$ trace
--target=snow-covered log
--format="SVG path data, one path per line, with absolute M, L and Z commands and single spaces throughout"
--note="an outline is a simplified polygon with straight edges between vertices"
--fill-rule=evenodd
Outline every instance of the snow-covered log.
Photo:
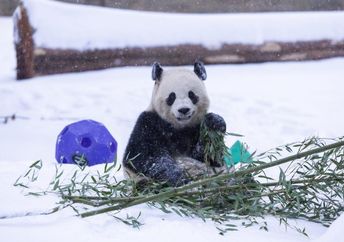
M 193 63 L 195 59 L 201 59 L 207 64 L 234 63 L 247 63 L 277 61 L 312 60 L 340 56 L 344 56 L 344 12 L 263 13 L 255 14 L 174 14 L 132 11 L 69 4 L 46 0 L 23 0 L 15 13 L 15 42 L 17 53 L 17 79 L 23 79 L 37 75 L 92 70 L 120 66 L 151 65 L 155 59 L 165 65 L 184 65 Z

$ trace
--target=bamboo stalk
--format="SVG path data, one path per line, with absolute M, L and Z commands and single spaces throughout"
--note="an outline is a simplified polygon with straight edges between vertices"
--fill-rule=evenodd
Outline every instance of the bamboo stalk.
M 145 196 L 122 197 L 116 197 L 112 198 L 104 197 L 99 197 L 93 196 L 95 197 L 83 196 L 63 196 L 64 199 L 66 199 L 70 200 L 75 203 L 81 203 L 92 206 L 100 206 L 113 203 L 124 203 L 132 201 L 138 199 L 140 199 Z M 93 200 L 92 202 L 89 200 Z
M 145 198 L 145 196 L 123 197 L 112 197 L 114 198 L 91 196 L 67 196 L 67 195 L 62 198 L 68 199 L 76 203 L 82 203 L 88 205 L 97 207 L 113 203 L 125 203 L 133 201 L 139 199 Z M 180 196 L 178 197 L 186 196 L 186 197 L 190 196 L 210 193 L 219 192 L 226 192 L 241 189 L 244 187 L 249 187 L 253 188 L 259 186 L 269 187 L 274 186 L 280 185 L 280 182 L 269 182 L 265 183 L 250 183 L 234 185 L 215 187 L 217 188 L 209 188 L 204 190 L 198 191 L 185 191 L 174 194 L 174 196 Z M 317 179 L 306 179 L 290 180 L 289 182 L 292 184 L 304 184 L 324 182 L 331 181 L 344 181 L 344 178 L 340 179 L 338 178 L 321 178 Z M 94 200 L 97 202 L 91 202 L 88 200 Z
M 65 199 L 69 199 L 71 200 L 76 199 L 80 199 L 95 200 L 104 200 L 108 199 L 107 197 L 91 196 L 76 196 L 66 195 L 62 195 L 62 198 Z
M 130 207 L 144 203 L 152 201 L 158 201 L 165 200 L 179 193 L 216 181 L 220 181 L 242 176 L 246 174 L 250 174 L 264 169 L 276 166 L 295 160 L 311 155 L 319 153 L 344 146 L 344 141 L 340 141 L 329 145 L 327 145 L 307 151 L 298 153 L 275 161 L 254 167 L 243 170 L 237 171 L 233 173 L 226 174 L 222 174 L 218 176 L 212 177 L 207 178 L 193 182 L 177 188 L 172 188 L 167 191 L 145 197 L 143 197 L 125 204 L 117 205 L 109 207 L 82 213 L 79 215 L 83 218 L 104 213 L 122 209 Z
M 261 186 L 268 187 L 282 185 L 278 182 L 271 182 L 267 183 L 253 183 L 243 184 L 228 186 L 222 186 L 215 188 L 210 188 L 200 191 L 186 191 L 174 194 L 177 196 L 188 196 L 206 193 L 229 191 L 238 189 L 242 189 L 244 187 L 252 187 L 252 188 Z M 332 178 L 321 178 L 319 179 L 308 179 L 290 180 L 289 182 L 292 184 L 307 184 L 317 182 L 315 183 L 330 181 L 344 181 L 344 178 L 340 179 Z

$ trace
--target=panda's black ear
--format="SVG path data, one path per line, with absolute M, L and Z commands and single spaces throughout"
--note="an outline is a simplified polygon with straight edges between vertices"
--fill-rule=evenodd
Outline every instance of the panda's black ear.
M 161 66 L 158 62 L 154 62 L 153 66 L 152 67 L 152 78 L 155 82 L 156 81 L 160 80 L 163 70 Z
M 207 76 L 207 75 L 203 62 L 202 62 L 198 60 L 196 60 L 194 64 L 194 71 L 197 76 L 202 80 L 206 80 Z

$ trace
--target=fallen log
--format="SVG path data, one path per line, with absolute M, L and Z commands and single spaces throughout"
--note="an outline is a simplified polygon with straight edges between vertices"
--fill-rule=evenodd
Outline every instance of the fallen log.
M 17 55 L 17 80 L 40 75 L 103 69 L 113 67 L 150 65 L 157 60 L 164 65 L 188 65 L 196 59 L 201 59 L 207 64 L 229 64 L 256 63 L 272 61 L 291 61 L 314 60 L 335 57 L 344 56 L 344 13 L 338 12 L 261 14 L 207 14 L 203 15 L 154 13 L 109 9 L 38 0 L 23 0 L 15 12 L 15 43 Z

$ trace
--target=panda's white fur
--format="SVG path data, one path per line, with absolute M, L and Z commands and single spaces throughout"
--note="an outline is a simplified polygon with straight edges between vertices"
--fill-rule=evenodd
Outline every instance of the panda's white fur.
M 159 114 L 160 117 L 173 125 L 173 127 L 178 129 L 186 127 L 194 126 L 195 124 L 199 124 L 207 112 L 209 107 L 209 98 L 204 83 L 192 70 L 184 69 L 171 69 L 169 70 L 164 70 L 160 79 L 156 81 L 153 90 L 151 101 L 147 111 L 154 111 Z M 176 99 L 171 106 L 167 105 L 166 100 L 172 91 L 176 94 Z M 188 96 L 189 91 L 191 91 L 198 96 L 198 101 L 195 105 Z M 182 108 L 189 108 L 190 110 L 186 116 L 177 111 Z

